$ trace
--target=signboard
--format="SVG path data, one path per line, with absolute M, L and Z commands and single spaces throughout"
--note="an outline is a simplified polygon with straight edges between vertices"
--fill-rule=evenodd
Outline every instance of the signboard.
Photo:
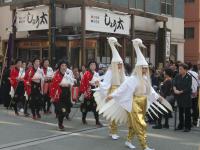
M 171 32 L 167 31 L 166 32 L 166 58 L 169 58 L 170 56 L 171 40 Z
M 103 32 L 112 33 L 129 35 L 130 34 L 130 30 L 131 20 L 130 15 L 121 14 L 117 14 L 111 11 L 105 9 L 101 9 L 97 8 L 86 7 L 86 30 L 93 31 Z
M 11 3 L 13 1 L 11 0 L 3 0 L 3 3 Z
M 46 6 L 42 6 L 44 7 L 40 7 L 30 10 L 23 11 L 21 10 L 17 11 L 16 16 L 17 17 L 16 24 L 17 31 L 26 31 L 41 30 L 48 29 L 49 27 L 49 8 Z
M 13 6 L 18 5 L 22 5 L 28 3 L 38 2 L 38 0 L 0 0 L 0 5 L 2 6 L 4 6 L 15 5 Z

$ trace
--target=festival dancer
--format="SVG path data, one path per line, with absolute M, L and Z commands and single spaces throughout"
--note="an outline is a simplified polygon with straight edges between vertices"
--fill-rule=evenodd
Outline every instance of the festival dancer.
M 120 46 L 121 48 L 121 45 L 120 45 L 115 37 L 109 37 L 108 40 L 108 42 L 111 48 L 112 54 L 111 66 L 110 66 L 105 74 L 102 82 L 100 82 L 99 86 L 99 90 L 94 93 L 95 100 L 97 103 L 97 110 L 98 110 L 104 105 L 106 96 L 107 96 L 120 86 L 125 79 L 125 72 L 122 58 L 120 56 L 115 46 Z M 110 136 L 111 136 L 113 140 L 117 140 L 119 137 L 117 133 L 118 131 L 118 126 L 114 119 L 113 121 L 110 122 L 109 126 L 110 132 Z
M 132 40 L 136 53 L 137 57 L 137 61 L 132 76 L 126 79 L 120 86 L 120 87 L 107 97 L 107 103 L 101 108 L 100 113 L 103 113 L 104 116 L 112 120 L 121 121 L 126 123 L 129 119 L 129 131 L 126 143 L 129 142 L 130 144 L 136 134 L 139 139 L 142 150 L 154 150 L 149 148 L 147 144 L 146 133 L 146 128 L 147 126 L 145 121 L 146 109 L 148 109 L 148 113 L 151 115 L 150 111 L 157 116 L 157 112 L 161 112 L 159 108 L 167 112 L 167 111 L 160 103 L 164 104 L 169 110 L 172 110 L 171 105 L 154 91 L 151 85 L 148 68 L 148 64 L 145 59 L 140 50 L 139 47 L 145 47 L 140 39 Z M 116 103 L 121 106 L 116 108 Z M 158 99 L 160 102 L 159 104 Z

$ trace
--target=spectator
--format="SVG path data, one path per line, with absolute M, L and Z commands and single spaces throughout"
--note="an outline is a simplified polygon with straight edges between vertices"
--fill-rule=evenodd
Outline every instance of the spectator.
M 170 69 L 165 69 L 164 74 L 164 79 L 165 77 L 163 84 L 162 82 L 160 90 L 161 96 L 163 96 L 172 106 L 174 102 L 174 98 L 172 94 L 172 81 L 173 71 Z M 157 124 L 154 126 L 152 127 L 155 129 L 161 129 L 162 127 L 165 128 L 169 128 L 169 125 L 168 120 L 170 116 L 170 114 L 166 114 L 164 115 L 165 119 L 165 122 L 163 126 L 162 125 L 162 116 L 163 115 L 159 114 L 159 119 L 158 117 Z
M 157 91 L 158 90 L 159 82 L 158 74 L 156 73 L 155 69 L 151 69 L 151 81 L 153 88 Z
M 192 78 L 192 87 L 191 85 L 192 91 L 191 95 L 192 101 L 192 122 L 195 127 L 197 125 L 198 115 L 198 94 L 197 96 L 199 83 L 198 79 L 198 75 L 197 72 L 193 71 L 193 67 L 191 63 L 188 63 L 189 70 L 188 73 Z
M 83 76 L 86 71 L 86 66 L 84 65 L 82 65 L 80 74 L 81 78 L 81 80 Z
M 191 93 L 192 79 L 190 75 L 188 74 L 187 73 L 188 66 L 185 64 L 180 64 L 179 67 L 179 74 L 175 77 L 173 85 L 173 90 L 175 94 L 175 97 L 177 101 L 179 110 L 179 124 L 177 128 L 177 130 L 181 130 L 184 129 L 184 132 L 189 132 L 191 129 L 191 108 L 192 104 L 191 97 Z

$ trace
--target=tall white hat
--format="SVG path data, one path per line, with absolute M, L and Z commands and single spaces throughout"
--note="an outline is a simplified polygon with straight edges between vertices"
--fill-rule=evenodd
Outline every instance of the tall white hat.
M 148 64 L 140 49 L 140 47 L 145 48 L 146 48 L 141 39 L 137 38 L 132 40 L 133 46 L 135 48 L 137 59 L 136 65 L 134 66 L 144 66 L 148 67 Z
M 109 44 L 111 48 L 112 54 L 112 58 L 111 62 L 114 62 L 123 63 L 123 61 L 118 52 L 115 46 L 117 46 L 121 47 L 121 45 L 120 45 L 115 37 L 108 37 L 107 39 Z

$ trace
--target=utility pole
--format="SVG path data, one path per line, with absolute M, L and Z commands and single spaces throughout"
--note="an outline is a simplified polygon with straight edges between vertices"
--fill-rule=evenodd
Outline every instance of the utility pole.
M 56 62 L 55 63 L 56 59 L 55 57 L 56 47 L 56 0 L 48 0 L 50 1 L 49 8 L 49 53 L 48 51 L 49 55 L 48 54 L 49 58 L 49 59 L 52 65 L 53 66 L 54 66 Z
M 82 66 L 84 63 L 85 65 L 88 60 L 85 59 L 87 58 L 86 55 L 87 55 L 86 50 L 86 29 L 85 31 L 86 23 L 85 21 L 87 20 L 85 20 L 86 18 L 85 19 L 86 15 L 86 9 L 85 2 L 84 0 L 81 8 L 81 27 L 82 25 L 81 29 L 82 27 L 81 40 L 81 53 L 82 57 L 81 60 Z

